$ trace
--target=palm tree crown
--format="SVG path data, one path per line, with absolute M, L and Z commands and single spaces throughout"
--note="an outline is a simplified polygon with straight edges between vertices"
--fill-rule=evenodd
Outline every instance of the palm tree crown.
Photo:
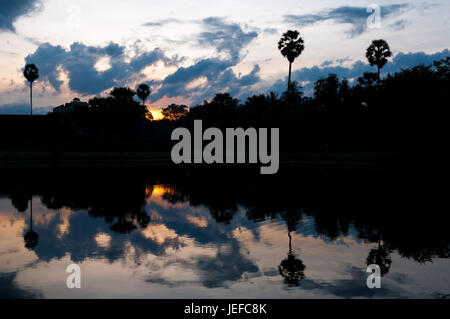
M 371 66 L 377 66 L 378 70 L 378 85 L 380 81 L 380 70 L 385 66 L 388 61 L 388 58 L 392 56 L 392 52 L 391 52 L 388 44 L 385 40 L 382 39 L 378 40 L 374 40 L 367 50 L 366 52 L 366 56 Z
M 299 32 L 295 30 L 289 30 L 283 34 L 278 44 L 278 48 L 283 56 L 287 58 L 289 62 L 288 92 L 290 88 L 292 64 L 296 58 L 300 56 L 304 49 L 304 41 Z
M 137 94 L 139 98 L 143 101 L 144 107 L 145 105 L 145 101 L 151 93 L 151 90 L 148 85 L 143 83 L 144 84 L 140 84 L 137 89 Z
M 39 71 L 35 64 L 27 64 L 24 69 L 23 72 L 23 74 L 26 79 L 30 84 L 30 114 L 33 115 L 32 96 L 32 86 L 33 82 L 39 78 Z
M 304 49 L 304 40 L 300 36 L 300 32 L 296 31 L 289 30 L 283 34 L 278 44 L 278 48 L 283 56 L 287 58 L 290 63 L 293 63 L 296 58 L 301 55 Z
M 24 69 L 23 74 L 27 81 L 31 83 L 32 83 L 39 78 L 39 71 L 35 64 L 27 64 Z

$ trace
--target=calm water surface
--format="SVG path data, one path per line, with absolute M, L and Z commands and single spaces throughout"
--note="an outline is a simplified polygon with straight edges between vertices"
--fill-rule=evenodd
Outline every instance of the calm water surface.
M 371 175 L 325 172 L 285 174 L 281 177 L 270 178 L 205 174 L 154 174 L 146 176 L 140 172 L 22 172 L 5 175 L 0 184 L 0 297 L 5 298 L 354 298 L 444 298 L 450 294 L 449 234 L 447 212 L 438 206 L 425 187 L 416 187 L 422 182 L 376 174 Z M 382 264 L 382 289 L 371 290 L 366 287 L 367 264 Z M 66 288 L 67 266 L 74 263 L 80 265 L 82 272 L 81 290 Z

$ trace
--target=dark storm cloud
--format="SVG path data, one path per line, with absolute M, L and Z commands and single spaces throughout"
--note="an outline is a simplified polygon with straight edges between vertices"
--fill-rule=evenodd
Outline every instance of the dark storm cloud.
M 54 89 L 59 90 L 62 84 L 60 76 L 65 70 L 69 78 L 69 86 L 72 91 L 84 94 L 97 94 L 109 88 L 119 85 L 124 85 L 129 78 L 138 74 L 147 66 L 162 61 L 169 63 L 170 59 L 166 57 L 162 51 L 158 49 L 148 52 L 138 54 L 129 61 L 126 61 L 125 48 L 115 43 L 111 43 L 104 47 L 96 46 L 88 46 L 82 43 L 76 42 L 71 45 L 69 50 L 66 50 L 60 46 L 55 46 L 48 43 L 41 44 L 34 53 L 26 57 L 26 63 L 33 63 L 37 65 L 40 71 L 40 79 L 48 82 Z M 109 58 L 110 68 L 104 71 L 97 71 L 95 65 L 100 59 L 105 57 Z
M 367 7 L 359 7 L 343 6 L 337 8 L 324 10 L 314 14 L 296 15 L 285 15 L 284 18 L 285 22 L 303 26 L 308 26 L 319 22 L 331 20 L 340 24 L 350 24 L 352 25 L 351 29 L 347 32 L 350 37 L 354 37 L 367 31 L 367 19 L 373 12 L 367 12 Z M 404 10 L 410 6 L 407 4 L 393 4 L 386 6 L 381 6 L 381 18 L 386 18 L 395 14 L 401 13 Z
M 15 32 L 15 28 L 13 24 L 19 17 L 39 11 L 42 9 L 42 4 L 40 0 L 2 0 L 0 3 L 0 32 L 4 31 L 8 31 Z
M 328 62 L 319 66 L 314 66 L 310 68 L 304 68 L 294 71 L 291 78 L 296 81 L 305 83 L 303 86 L 305 94 L 312 95 L 313 93 L 314 82 L 320 78 L 325 77 L 332 73 L 336 74 L 340 78 L 355 79 L 363 75 L 364 72 L 376 72 L 375 68 L 366 63 L 359 60 L 348 67 L 344 67 L 340 65 L 334 66 L 330 66 Z M 433 54 L 427 54 L 423 52 L 409 53 L 399 53 L 394 57 L 392 61 L 388 62 L 382 70 L 382 76 L 391 73 L 399 72 L 403 69 L 409 68 L 420 64 L 431 65 L 434 61 L 446 58 L 446 57 L 450 56 L 450 51 L 447 49 Z M 286 87 L 287 79 L 277 80 L 272 89 L 279 92 L 285 91 Z

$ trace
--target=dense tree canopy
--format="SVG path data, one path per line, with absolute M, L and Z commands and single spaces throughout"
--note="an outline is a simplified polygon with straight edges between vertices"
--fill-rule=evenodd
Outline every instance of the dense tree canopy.
M 109 97 L 97 97 L 90 100 L 87 115 L 72 115 L 86 135 L 124 136 L 169 142 L 172 129 L 181 126 L 192 128 L 193 120 L 202 119 L 204 127 L 280 127 L 282 149 L 299 151 L 348 150 L 403 150 L 440 145 L 443 139 L 444 117 L 445 106 L 449 99 L 450 57 L 430 65 L 421 65 L 388 75 L 377 86 L 377 73 L 365 73 L 355 80 L 340 79 L 335 73 L 315 81 L 313 98 L 305 96 L 300 85 L 294 81 L 290 84 L 290 89 L 280 95 L 274 92 L 253 95 L 240 102 L 228 93 L 218 93 L 212 99 L 189 108 L 185 105 L 172 104 L 162 109 L 164 121 L 148 121 L 148 110 L 140 103 L 135 100 L 135 92 L 128 88 L 114 88 Z

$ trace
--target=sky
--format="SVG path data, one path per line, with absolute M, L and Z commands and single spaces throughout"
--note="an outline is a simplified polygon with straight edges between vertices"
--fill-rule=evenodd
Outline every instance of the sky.
M 181 103 L 192 106 L 212 98 L 217 92 L 228 92 L 243 101 L 251 94 L 266 93 L 271 90 L 282 92 L 287 84 L 288 63 L 277 50 L 277 43 L 283 32 L 292 29 L 299 30 L 305 42 L 305 52 L 293 63 L 293 79 L 302 84 L 305 94 L 311 95 L 314 81 L 332 72 L 351 81 L 368 71 L 376 71 L 365 61 L 365 51 L 373 39 L 384 38 L 389 44 L 394 56 L 383 70 L 383 74 L 391 73 L 419 64 L 431 64 L 433 60 L 449 57 L 450 4 L 449 0 L 406 0 L 397 2 L 380 0 L 361 1 L 321 0 L 312 1 L 290 0 L 268 1 L 213 1 L 197 0 L 188 2 L 179 0 L 163 1 L 130 0 L 126 1 L 96 0 L 1 0 L 0 5 L 0 114 L 25 114 L 29 112 L 28 86 L 21 72 L 26 63 L 35 63 L 39 69 L 40 77 L 33 88 L 35 112 L 45 114 L 54 107 L 70 101 L 75 97 L 85 101 L 95 96 L 106 96 L 115 86 L 127 86 L 134 89 L 141 83 L 147 83 L 153 91 L 147 103 L 154 116 L 158 117 L 160 108 L 172 103 Z

